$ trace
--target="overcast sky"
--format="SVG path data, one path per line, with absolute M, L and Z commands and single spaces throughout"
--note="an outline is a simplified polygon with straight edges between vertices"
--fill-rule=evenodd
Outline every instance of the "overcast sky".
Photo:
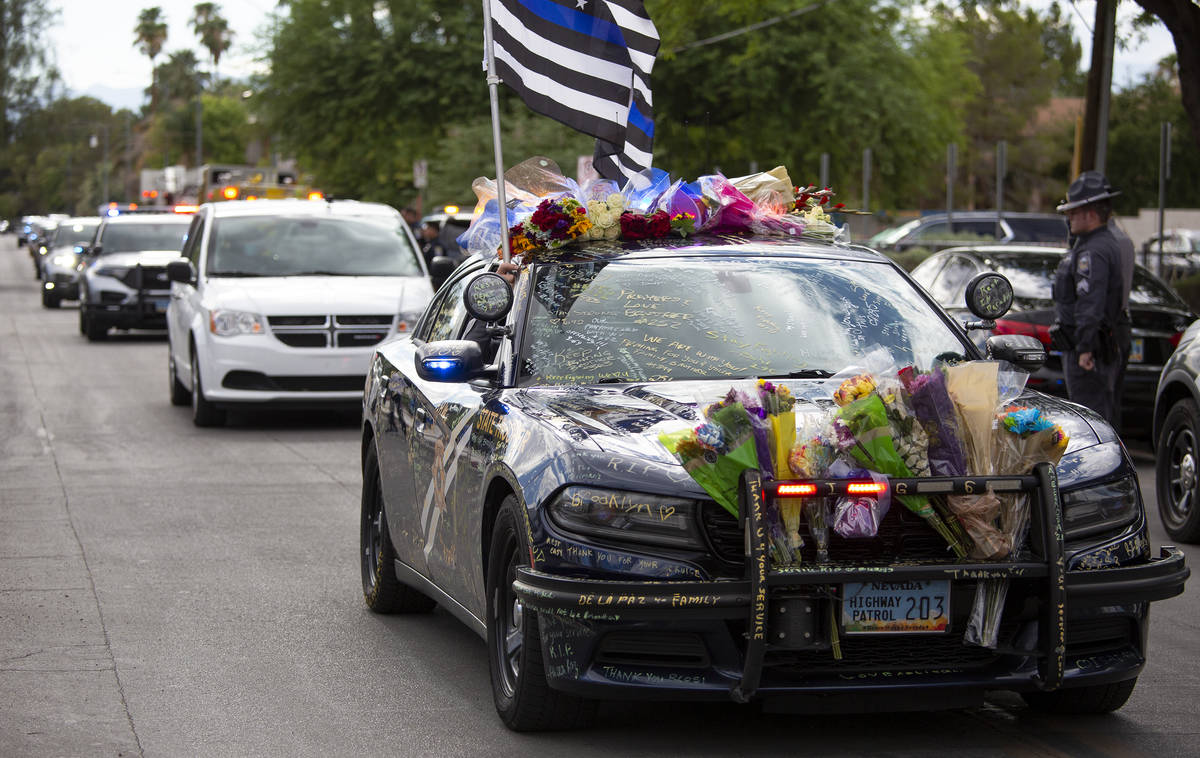
M 156 4 L 163 9 L 169 35 L 159 62 L 169 53 L 191 47 L 201 61 L 208 62 L 208 52 L 201 47 L 190 25 L 194 0 L 50 0 L 60 9 L 59 22 L 50 33 L 59 69 L 71 95 L 91 95 L 114 106 L 136 109 L 145 101 L 144 91 L 151 81 L 151 61 L 137 50 L 134 31 L 141 10 Z M 234 32 L 233 47 L 222 56 L 219 73 L 223 77 L 244 77 L 255 71 L 256 32 L 270 22 L 276 0 L 227 0 L 218 4 Z M 1137 49 L 1116 51 L 1113 78 L 1117 88 L 1133 84 L 1174 48 L 1169 33 L 1159 24 Z M 1090 30 L 1096 13 L 1094 0 L 1079 0 L 1071 13 L 1076 33 L 1084 48 L 1083 68 L 1090 66 Z M 1137 9 L 1132 3 L 1122 3 L 1122 18 L 1131 17 Z M 1047 7 L 1051 0 L 1029 0 L 1030 6 Z M 1069 11 L 1072 4 L 1063 3 Z

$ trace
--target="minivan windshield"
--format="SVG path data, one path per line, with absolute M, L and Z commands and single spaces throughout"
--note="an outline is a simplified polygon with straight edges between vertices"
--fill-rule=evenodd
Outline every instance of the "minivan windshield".
M 377 218 L 266 215 L 219 218 L 214 221 L 209 243 L 206 269 L 209 276 L 422 276 L 423 272 L 414 249 L 398 223 Z
M 184 217 L 178 218 L 171 216 L 170 221 L 160 220 L 145 220 L 105 225 L 100 242 L 102 256 L 117 253 L 157 250 L 181 250 L 190 219 Z
M 677 258 L 540 264 L 533 272 L 532 295 L 521 348 L 521 384 L 587 384 L 608 381 L 656 381 L 774 376 L 824 377 L 844 369 L 877 345 L 887 348 L 899 364 L 927 369 L 943 354 L 964 355 L 967 349 L 955 331 L 894 267 L 884 262 L 754 257 L 750 254 L 737 258 Z

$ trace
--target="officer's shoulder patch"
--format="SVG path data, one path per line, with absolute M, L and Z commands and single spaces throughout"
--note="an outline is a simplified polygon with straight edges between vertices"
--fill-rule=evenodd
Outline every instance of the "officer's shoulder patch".
M 1080 252 L 1077 257 L 1076 268 L 1076 272 L 1078 276 L 1086 278 L 1090 275 L 1090 252 Z

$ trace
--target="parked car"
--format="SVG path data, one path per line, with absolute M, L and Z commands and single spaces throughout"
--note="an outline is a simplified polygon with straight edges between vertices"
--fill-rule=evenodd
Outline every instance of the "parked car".
M 181 259 L 167 265 L 173 283 L 168 318 L 168 372 L 171 403 L 190 406 L 196 426 L 222 425 L 228 408 L 255 405 L 360 405 L 372 348 L 389 337 L 409 332 L 432 295 L 429 277 L 407 226 L 396 210 L 383 204 L 348 201 L 292 200 L 225 201 L 201 206 L 193 219 Z
M 1200 320 L 1189 326 L 1182 336 L 1178 348 L 1164 366 L 1156 391 L 1153 416 L 1156 468 L 1156 492 L 1159 513 L 1165 529 L 1172 539 L 1190 543 L 1200 542 L 1200 504 L 1196 501 L 1200 493 L 1200 338 Z
M 873 236 L 867 244 L 877 250 L 898 252 L 917 247 L 937 250 L 972 243 L 1021 243 L 1057 246 L 1067 246 L 1068 229 L 1063 216 L 1059 214 L 1004 212 L 999 217 L 995 211 L 962 211 L 949 217 L 944 213 L 929 214 L 880 232 Z
M 110 329 L 162 329 L 166 327 L 166 312 L 171 293 L 165 264 L 178 258 L 191 217 L 187 214 L 157 213 L 105 217 L 97 228 L 93 244 L 86 250 L 80 278 L 80 332 L 90 341 L 104 340 Z
M 48 246 L 50 252 L 43 258 L 41 274 L 43 307 L 56 309 L 63 300 L 74 300 L 79 298 L 79 267 L 83 259 L 83 252 L 90 248 L 101 219 L 97 217 L 78 217 L 66 219 L 58 225 Z
M 872 343 L 887 347 L 898 362 L 927 369 L 939 362 L 983 357 L 963 330 L 890 260 L 864 248 L 790 239 L 726 239 L 702 235 L 686 240 L 582 244 L 524 268 L 512 293 L 482 257 L 469 258 L 436 294 L 411 336 L 376 345 L 363 398 L 361 558 L 364 601 L 374 612 L 421 612 L 440 605 L 486 639 L 495 704 L 504 723 L 519 730 L 579 725 L 591 714 L 591 698 L 768 700 L 795 705 L 803 696 L 873 698 L 890 695 L 905 707 L 957 707 L 981 702 L 984 690 L 1017 690 L 1038 708 L 1102 712 L 1117 708 L 1128 698 L 1146 657 L 1147 601 L 1179 593 L 1187 571 L 1176 548 L 1151 561 L 1144 511 L 1132 462 L 1114 432 L 1098 415 L 1033 390 L 1020 397 L 1065 427 L 1071 442 L 1057 469 L 1058 487 L 1038 486 L 1035 523 L 1066 523 L 1066 543 L 1034 539 L 1022 566 L 956 561 L 925 523 L 894 504 L 878 537 L 829 549 L 829 561 L 817 562 L 810 538 L 802 569 L 773 569 L 754 507 L 735 517 L 716 503 L 659 442 L 658 432 L 697 425 L 700 407 L 761 376 L 788 386 L 804 418 L 831 406 L 829 376 L 857 362 Z M 939 634 L 845 633 L 838 598 L 848 583 L 950 578 L 948 628 Z M 963 645 L 966 619 L 979 576 L 1012 576 L 1001 643 L 995 650 Z M 989 344 L 996 355 L 1015 359 L 1017 350 L 1043 351 L 1028 337 L 1000 336 Z M 1061 587 L 1066 597 L 1052 609 L 1048 587 Z M 749 504 L 756 491 L 743 479 L 741 493 Z
M 1016 246 L 955 247 L 935 254 L 914 268 L 912 275 L 943 307 L 959 316 L 969 316 L 962 305 L 965 289 L 971 278 L 982 271 L 994 271 L 1004 274 L 1013 284 L 1015 297 L 1012 310 L 998 322 L 994 334 L 1026 334 L 1037 338 L 1050 350 L 1049 327 L 1054 323 L 1055 314 L 1051 291 L 1054 276 L 1065 249 Z M 1187 305 L 1166 283 L 1138 263 L 1130 296 L 1133 342 L 1121 399 L 1121 432 L 1126 436 L 1150 438 L 1154 390 L 1163 366 L 1174 350 L 1188 324 L 1196 318 Z M 1060 352 L 1050 351 L 1044 366 L 1030 377 L 1029 386 L 1062 397 L 1067 395 Z M 980 343 L 989 333 L 978 332 L 976 339 Z
M 36 277 L 41 278 L 42 262 L 49 253 L 51 241 L 60 220 L 56 217 L 43 217 L 35 220 L 31 223 L 29 232 L 25 239 Z
M 1142 245 L 1141 254 L 1142 263 L 1166 280 L 1170 281 L 1200 273 L 1200 230 L 1184 229 L 1170 229 L 1163 232 L 1160 258 L 1159 234 L 1154 234 Z

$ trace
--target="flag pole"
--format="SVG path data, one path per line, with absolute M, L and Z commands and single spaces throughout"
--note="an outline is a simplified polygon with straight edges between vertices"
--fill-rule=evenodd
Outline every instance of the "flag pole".
M 499 121 L 498 86 L 502 82 L 496 75 L 494 57 L 494 44 L 491 19 L 491 0 L 483 0 L 486 68 L 490 97 L 490 103 L 496 171 L 497 198 L 499 209 L 502 243 L 502 259 L 505 264 L 510 262 L 509 227 L 507 219 L 507 212 L 500 126 Z

